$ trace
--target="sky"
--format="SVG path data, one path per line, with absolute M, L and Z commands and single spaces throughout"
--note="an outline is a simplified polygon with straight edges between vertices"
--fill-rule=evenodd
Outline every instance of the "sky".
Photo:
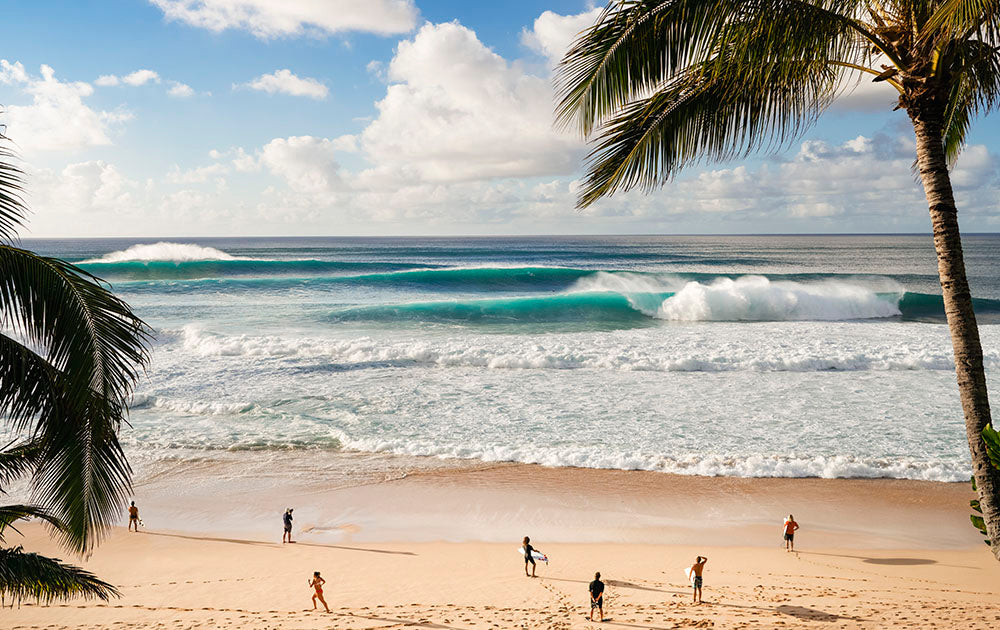
M 20 153 L 32 215 L 22 237 L 181 237 L 185 236 L 844 233 L 929 232 L 929 220 L 921 188 L 913 173 L 914 137 L 904 112 L 891 112 L 895 99 L 891 87 L 863 82 L 786 148 L 737 161 L 695 165 L 659 191 L 618 194 L 580 212 L 573 207 L 588 146 L 576 134 L 553 127 L 553 68 L 577 33 L 594 22 L 600 7 L 583 0 L 509 0 L 501 3 L 442 0 L 108 0 L 95 2 L 37 0 L 5 4 L 5 43 L 0 49 L 0 120 Z M 978 122 L 952 175 L 964 232 L 998 231 L 1000 114 Z

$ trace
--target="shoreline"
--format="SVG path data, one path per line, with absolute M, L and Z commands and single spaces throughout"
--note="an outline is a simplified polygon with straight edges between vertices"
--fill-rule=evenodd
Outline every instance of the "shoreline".
M 389 474 L 380 460 L 380 478 L 358 476 L 345 482 L 342 469 L 373 456 L 360 454 L 322 469 L 317 458 L 287 461 L 276 471 L 270 461 L 247 467 L 244 462 L 203 462 L 198 466 L 174 465 L 136 484 L 136 501 L 149 528 L 178 533 L 263 539 L 280 538 L 280 516 L 286 507 L 295 507 L 295 528 L 304 540 L 321 543 L 353 541 L 378 542 L 495 542 L 520 539 L 525 533 L 569 543 L 615 542 L 768 546 L 775 543 L 783 516 L 793 512 L 813 544 L 853 548 L 902 548 L 959 549 L 982 544 L 968 520 L 971 487 L 967 483 L 885 479 L 760 478 L 704 477 L 653 472 L 541 466 L 533 464 L 475 462 L 394 457 L 384 458 L 398 467 Z

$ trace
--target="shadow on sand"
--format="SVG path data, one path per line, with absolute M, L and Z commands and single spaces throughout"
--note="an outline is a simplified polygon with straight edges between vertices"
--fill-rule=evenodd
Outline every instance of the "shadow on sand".
M 825 553 L 806 551 L 797 551 L 796 553 L 809 555 L 826 556 L 857 559 L 869 564 L 896 566 L 908 566 L 938 564 L 936 560 L 924 558 L 910 558 L 906 557 L 892 558 L 873 558 L 859 555 L 837 554 Z M 960 567 L 963 568 L 975 568 L 973 567 Z M 949 565 L 953 567 L 958 565 Z
M 145 535 L 168 537 L 199 541 L 219 542 L 244 545 L 273 547 L 279 543 L 239 539 L 215 537 L 144 531 Z M 385 550 L 329 544 L 302 542 L 290 543 L 300 546 L 334 549 L 382 554 L 416 556 L 415 552 Z
M 776 613 L 792 616 L 798 619 L 816 621 L 830 622 L 843 620 L 860 621 L 862 620 L 856 617 L 847 617 L 834 614 L 819 610 L 798 606 L 781 605 L 775 608 Z

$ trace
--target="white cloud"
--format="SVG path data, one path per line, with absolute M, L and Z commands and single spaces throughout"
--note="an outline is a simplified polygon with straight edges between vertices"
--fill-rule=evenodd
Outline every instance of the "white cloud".
M 171 86 L 168 90 L 168 95 L 177 98 L 187 98 L 193 96 L 194 90 L 189 85 L 175 81 L 171 81 Z
M 543 12 L 535 21 L 531 30 L 523 29 L 521 35 L 522 44 L 548 58 L 549 62 L 554 66 L 560 61 L 579 34 L 583 31 L 594 25 L 602 11 L 601 6 L 582 13 L 573 15 L 562 15 L 549 11 Z
M 94 84 L 101 87 L 111 87 L 118 86 L 123 84 L 135 87 L 141 86 L 150 83 L 160 83 L 160 77 L 158 73 L 152 70 L 146 69 L 140 69 L 122 77 L 115 75 L 103 75 L 94 81 Z
M 121 78 L 123 83 L 132 86 L 141 86 L 151 82 L 156 83 L 160 83 L 160 78 L 157 72 L 147 69 L 139 69 Z
M 209 165 L 192 169 L 182 170 L 175 165 L 171 171 L 167 173 L 166 180 L 171 183 L 180 184 L 185 184 L 204 183 L 213 179 L 217 181 L 223 175 L 229 172 L 229 168 L 225 165 L 220 163 L 214 163 Z
M 94 84 L 101 87 L 109 87 L 118 86 L 120 83 L 120 79 L 115 75 L 102 75 L 95 80 Z
M 576 167 L 582 147 L 576 139 L 556 132 L 552 127 L 552 91 L 548 79 L 528 74 L 484 46 L 472 31 L 455 22 L 423 26 L 413 39 L 400 42 L 386 73 L 390 82 L 385 97 L 377 103 L 378 116 L 361 134 L 361 149 L 376 168 L 373 180 L 382 181 L 413 178 L 426 181 L 442 182 L 501 177 L 535 176 L 571 173 Z
M 135 193 L 139 190 L 139 184 L 125 176 L 113 165 L 100 160 L 93 160 L 69 164 L 59 171 L 44 169 L 30 172 L 28 177 L 29 201 L 35 215 L 40 217 L 63 216 L 67 213 L 77 215 L 98 212 L 124 212 L 136 207 Z
M 271 74 L 264 74 L 241 86 L 256 90 L 266 92 L 270 94 L 281 93 L 296 96 L 302 96 L 319 100 L 325 99 L 329 91 L 327 87 L 319 81 L 313 78 L 297 76 L 288 69 L 280 69 Z
M 286 138 L 276 138 L 262 148 L 256 158 L 259 166 L 284 179 L 294 192 L 307 193 L 322 193 L 331 191 L 340 181 L 340 166 L 335 158 L 336 143 L 328 139 L 309 136 L 294 136 Z
M 9 135 L 22 149 L 29 158 L 34 151 L 65 151 L 110 144 L 109 126 L 131 119 L 131 114 L 124 110 L 112 111 L 97 111 L 85 104 L 84 99 L 92 95 L 94 87 L 84 82 L 63 82 L 58 80 L 53 69 L 47 65 L 41 65 L 40 76 L 33 76 L 26 72 L 22 64 L 0 60 L 0 83 L 17 87 L 32 100 L 30 105 L 9 104 L 6 108 L 6 120 Z
M 368 32 L 386 35 L 408 32 L 415 28 L 418 12 L 412 0 L 298 0 L 149 0 L 152 4 L 160 8 L 168 19 L 181 21 L 194 26 L 218 32 L 227 29 L 245 30 L 260 38 L 313 34 L 322 35 L 352 31 Z

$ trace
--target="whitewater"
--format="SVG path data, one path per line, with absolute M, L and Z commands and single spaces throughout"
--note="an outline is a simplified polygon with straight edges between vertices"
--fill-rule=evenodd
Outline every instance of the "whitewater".
M 968 456 L 931 241 L 923 236 L 835 237 L 658 237 L 455 239 L 234 239 L 158 241 L 90 240 L 28 242 L 29 247 L 74 261 L 112 286 L 156 331 L 150 372 L 138 389 L 123 438 L 139 480 L 166 465 L 247 458 L 278 463 L 303 454 L 332 468 L 357 466 L 356 454 L 374 454 L 373 479 L 405 468 L 503 461 L 706 475 L 762 476 L 885 477 L 957 482 L 969 478 Z M 1000 374 L 1000 237 L 970 236 L 966 249 L 991 384 Z

